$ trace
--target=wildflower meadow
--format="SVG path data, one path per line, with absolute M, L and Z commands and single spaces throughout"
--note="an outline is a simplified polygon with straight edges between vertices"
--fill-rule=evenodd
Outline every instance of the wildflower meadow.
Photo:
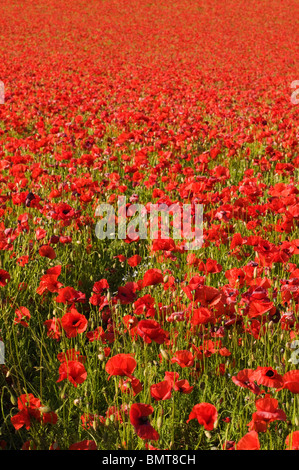
M 299 450 L 299 3 L 295 0 L 250 1 L 238 0 L 45 0 L 37 1 L 3 0 L 0 6 L 0 448 L 4 450 L 87 450 L 116 451 Z

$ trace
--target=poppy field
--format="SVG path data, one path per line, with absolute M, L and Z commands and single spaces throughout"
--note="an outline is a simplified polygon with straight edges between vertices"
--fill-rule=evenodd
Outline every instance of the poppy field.
M 38 2 L 13 0 L 1 3 L 0 26 L 0 79 L 5 95 L 0 105 L 0 392 L 0 448 L 4 450 L 299 450 L 299 18 L 299 5 L 297 1 L 191 0 L 42 0 Z M 203 241 L 200 247 L 189 249 L 183 232 L 174 237 L 175 217 L 170 213 L 168 235 L 163 234 L 162 214 L 156 215 L 157 232 L 151 233 L 149 217 L 146 223 L 147 237 L 139 235 L 135 209 L 139 204 L 148 215 L 152 204 L 190 208 L 190 220 L 194 222 L 195 207 L 203 208 Z M 124 237 L 98 237 L 96 226 L 106 218 L 97 212 L 104 204 L 115 209 L 112 219 L 117 233 L 119 198 L 125 198 L 124 212 L 130 228 Z

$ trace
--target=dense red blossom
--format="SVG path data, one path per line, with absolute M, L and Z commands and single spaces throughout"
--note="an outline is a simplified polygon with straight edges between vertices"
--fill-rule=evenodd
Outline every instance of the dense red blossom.
M 78 384 L 82 384 L 86 379 L 87 378 L 87 374 L 86 370 L 84 366 L 81 362 L 75 360 L 72 360 L 68 361 L 62 362 L 59 368 L 59 377 L 57 381 L 58 382 L 59 382 L 66 379 L 68 380 L 77 388 Z
M 283 380 L 283 376 L 277 373 L 277 371 L 270 367 L 261 367 L 259 366 L 254 372 L 251 376 L 252 379 L 256 381 L 258 385 L 263 385 L 269 387 L 275 388 L 279 388 L 283 386 L 284 381 Z
M 132 374 L 135 369 L 137 364 L 135 359 L 129 354 L 117 354 L 109 359 L 106 364 L 105 370 L 109 374 L 108 381 L 111 376 L 126 376 L 132 378 Z
M 214 429 L 215 424 L 217 420 L 218 414 L 217 410 L 215 406 L 209 403 L 202 403 L 195 405 L 192 410 L 187 421 L 188 424 L 191 419 L 197 419 L 199 423 L 200 424 L 204 426 L 205 430 L 210 431 Z
M 77 334 L 82 333 L 87 329 L 87 322 L 88 324 L 86 317 L 78 312 L 75 308 L 71 308 L 71 310 L 62 316 L 61 321 L 61 325 L 62 327 L 65 331 L 68 338 L 72 338 L 77 336 Z
M 171 398 L 172 386 L 169 380 L 164 380 L 156 384 L 151 385 L 150 390 L 151 396 L 157 401 L 170 399 Z
M 287 450 L 299 450 L 299 431 L 294 431 L 287 436 L 285 443 L 287 447 Z
M 292 393 L 297 394 L 299 393 L 299 370 L 291 370 L 283 375 L 283 388 L 287 389 L 292 392 Z
M 157 321 L 153 320 L 142 320 L 137 324 L 136 329 L 138 335 L 142 337 L 145 342 L 146 343 L 150 343 L 153 341 L 159 344 L 163 344 L 166 340 L 168 336 L 167 332 L 163 330 L 161 326 Z
M 148 450 L 161 433 L 161 447 L 176 449 L 196 445 L 200 448 L 259 449 L 258 433 L 263 433 L 262 447 L 298 448 L 297 419 L 289 403 L 299 392 L 297 341 L 299 337 L 299 243 L 298 130 L 299 126 L 298 7 L 293 0 L 262 2 L 199 0 L 172 2 L 133 0 L 28 1 L 1 2 L 0 83 L 0 353 L 1 413 L 5 423 L 11 422 L 17 433 L 7 433 L 0 447 L 29 449 L 50 448 L 91 449 L 110 445 L 117 449 L 140 448 L 139 436 Z M 194 419 L 215 435 L 192 442 L 197 423 L 184 425 Z M 45 407 L 32 395 L 16 399 L 16 393 L 38 390 Z M 107 237 L 100 238 L 98 228 L 106 219 Z M 111 215 L 97 215 L 104 204 L 109 204 Z M 203 211 L 202 232 L 196 216 L 200 207 Z M 169 212 L 153 214 L 153 203 Z M 58 411 L 59 418 L 49 410 L 52 404 Z M 249 433 L 237 435 L 247 424 Z M 120 233 L 122 217 L 127 230 Z
M 136 433 L 140 438 L 144 440 L 157 441 L 159 438 L 159 434 L 153 427 L 150 423 L 149 417 L 154 411 L 153 407 L 149 405 L 140 403 L 136 403 L 131 406 L 129 415 L 131 424 L 133 425 Z
M 236 450 L 259 450 L 260 448 L 260 444 L 257 432 L 253 430 L 249 432 L 244 436 L 240 439 L 236 446 Z

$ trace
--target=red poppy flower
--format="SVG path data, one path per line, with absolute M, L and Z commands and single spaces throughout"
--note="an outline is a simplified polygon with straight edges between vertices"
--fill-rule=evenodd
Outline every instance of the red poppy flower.
M 257 432 L 253 430 L 253 431 L 248 432 L 245 436 L 243 436 L 237 444 L 236 447 L 237 450 L 259 450 L 260 448 L 260 444 Z
M 32 441 L 29 440 L 25 441 L 22 445 L 21 450 L 27 450 L 25 451 L 32 450 L 36 450 L 37 448 L 36 444 Z
M 59 377 L 57 381 L 58 382 L 67 379 L 76 387 L 77 387 L 77 385 L 82 383 L 86 380 L 87 376 L 87 373 L 84 366 L 81 362 L 77 361 L 67 361 L 69 362 L 64 362 L 60 365 L 59 370 Z
M 105 289 L 109 289 L 109 285 L 107 280 L 106 279 L 102 279 L 99 281 L 95 282 L 94 286 L 93 287 L 92 291 L 97 294 L 102 294 L 102 293 Z
M 54 425 L 57 423 L 58 419 L 58 417 L 56 413 L 51 411 L 49 412 L 42 413 L 42 423 L 45 424 L 50 424 Z
M 52 267 L 48 269 L 47 268 L 46 275 L 55 275 L 57 277 L 61 274 L 61 270 L 62 266 L 60 265 L 55 265 L 57 266 Z
M 254 383 L 254 373 L 255 371 L 251 369 L 244 369 L 240 371 L 239 371 L 237 375 L 236 376 L 232 376 L 232 381 L 238 386 L 242 388 L 246 388 L 250 390 L 255 394 L 259 394 L 260 390 L 258 386 Z
M 29 310 L 26 307 L 22 306 L 14 312 L 16 316 L 14 320 L 15 323 L 19 323 L 24 326 L 27 327 L 28 327 L 28 323 L 24 320 L 26 319 L 30 319 L 31 317 Z
M 138 335 L 142 337 L 145 343 L 150 343 L 153 341 L 159 344 L 163 344 L 166 340 L 168 337 L 168 333 L 162 329 L 161 325 L 156 321 L 154 320 L 141 320 L 137 325 L 136 330 Z
M 257 367 L 257 368 L 252 375 L 251 378 L 256 381 L 258 385 L 261 385 L 274 388 L 279 388 L 283 387 L 284 381 L 282 376 L 278 374 L 275 370 L 270 367 Z
M 49 245 L 43 245 L 39 250 L 39 252 L 40 256 L 45 257 L 46 257 L 52 260 L 56 258 L 56 253 L 54 249 Z
M 179 374 L 178 372 L 174 372 L 166 371 L 165 374 L 164 380 L 168 380 L 171 384 L 171 385 L 174 389 L 174 387 L 175 382 L 179 379 Z
M 145 287 L 162 283 L 163 281 L 164 276 L 163 275 L 159 269 L 150 269 L 144 274 L 142 286 Z
M 236 443 L 233 441 L 225 441 L 222 447 L 223 450 L 236 450 Z
M 283 381 L 284 383 L 283 388 L 290 390 L 292 393 L 297 394 L 299 393 L 299 370 L 291 370 L 283 375 Z
M 132 391 L 134 397 L 143 390 L 143 386 L 139 379 L 132 377 L 133 378 L 129 378 L 126 380 L 121 380 L 119 387 L 123 393 L 130 393 L 130 391 Z
M 0 269 L 0 288 L 2 285 L 2 287 L 6 286 L 6 285 L 10 280 L 11 279 L 10 275 L 7 271 Z
M 261 301 L 253 301 L 249 303 L 248 309 L 246 309 L 246 314 L 250 319 L 253 318 L 261 316 L 266 313 L 269 312 L 275 312 L 276 310 L 273 303 L 268 301 L 263 300 Z
M 285 442 L 287 447 L 286 451 L 287 450 L 299 450 L 299 431 L 294 431 L 288 435 Z
M 216 319 L 214 314 L 208 309 L 203 307 L 201 307 L 197 309 L 193 309 L 192 314 L 191 318 L 190 316 L 190 321 L 191 325 L 195 326 L 205 324 L 211 323 L 215 323 Z
M 192 410 L 187 421 L 188 424 L 191 419 L 197 419 L 199 423 L 200 424 L 204 426 L 205 430 L 210 431 L 214 429 L 215 424 L 217 420 L 218 414 L 217 410 L 215 406 L 209 403 L 202 403 L 195 405 Z
M 138 255 L 135 255 L 131 257 L 127 260 L 128 264 L 132 267 L 136 267 L 142 260 L 142 257 Z
M 86 336 L 89 340 L 91 342 L 95 341 L 100 340 L 104 342 L 104 339 L 105 333 L 102 327 L 100 326 L 93 331 L 86 333 Z
M 145 295 L 137 299 L 134 303 L 134 314 L 138 316 L 139 315 L 145 314 L 146 317 L 153 317 L 156 315 L 156 311 L 154 307 L 155 299 L 148 294 Z
M 174 385 L 174 390 L 184 394 L 190 394 L 192 391 L 194 387 L 189 384 L 188 380 L 184 379 L 181 380 L 177 381 L 176 381 Z
M 18 406 L 19 412 L 11 418 L 12 424 L 16 430 L 20 430 L 24 425 L 26 429 L 29 430 L 31 425 L 31 420 L 34 419 L 45 424 L 49 423 L 56 424 L 58 417 L 54 412 L 49 412 L 41 413 L 42 406 L 40 400 L 30 393 L 21 395 L 18 399 Z
M 78 312 L 75 308 L 71 308 L 70 312 L 67 312 L 61 319 L 61 324 L 66 333 L 67 337 L 69 338 L 76 337 L 78 333 L 83 333 L 87 328 L 88 321 L 87 321 L 86 317 Z
M 122 304 L 126 305 L 127 304 L 133 303 L 136 299 L 136 291 L 138 287 L 137 283 L 132 282 L 128 282 L 125 286 L 120 286 L 118 289 L 117 299 L 119 299 L 121 303 Z
M 63 284 L 58 281 L 58 275 L 54 274 L 46 274 L 41 278 L 39 286 L 36 292 L 40 295 L 42 295 L 45 291 L 54 292 L 58 292 L 59 290 L 63 285 Z
M 194 363 L 194 358 L 191 352 L 187 350 L 182 350 L 176 352 L 174 357 L 171 360 L 172 363 L 178 363 L 179 366 L 183 368 L 188 367 L 192 367 Z
M 252 414 L 252 420 L 249 424 L 249 430 L 255 430 L 259 432 L 265 432 L 269 423 L 273 421 L 279 420 L 286 421 L 286 414 L 280 409 L 278 409 L 278 401 L 270 396 L 271 395 L 266 395 L 265 397 L 257 400 L 255 404 L 258 411 Z
M 55 213 L 53 216 L 54 219 L 57 220 L 67 221 L 71 219 L 76 215 L 74 209 L 66 203 L 59 203 L 61 204 L 57 204 L 55 208 Z
M 132 374 L 135 369 L 137 364 L 135 359 L 129 354 L 117 354 L 109 359 L 106 364 L 105 370 L 109 374 L 108 381 L 111 376 L 125 376 L 133 378 Z
M 53 318 L 45 321 L 44 324 L 46 326 L 47 330 L 47 336 L 53 339 L 60 340 L 61 336 L 61 327 L 62 329 L 61 323 L 61 319 L 54 317 Z
M 166 400 L 171 398 L 172 386 L 169 380 L 164 380 L 156 384 L 154 384 L 150 387 L 150 391 L 151 395 L 154 399 L 158 401 L 162 400 Z
M 92 440 L 84 440 L 70 445 L 69 450 L 97 450 L 97 448 L 96 443 Z
M 61 303 L 70 303 L 81 302 L 85 302 L 85 294 L 79 291 L 77 291 L 72 287 L 68 286 L 68 287 L 61 288 L 58 295 L 55 299 L 56 302 Z
M 156 239 L 153 241 L 152 248 L 152 252 L 161 251 L 173 251 L 177 248 L 173 239 L 169 238 L 170 239 Z
M 122 319 L 122 321 L 128 330 L 132 329 L 132 328 L 136 327 L 137 323 L 138 323 L 138 319 L 134 316 L 130 315 L 125 315 Z
M 155 441 L 159 439 L 159 435 L 157 431 L 151 425 L 148 417 L 152 414 L 154 410 L 152 406 L 145 404 L 136 403 L 131 405 L 130 411 L 129 418 L 130 416 L 130 421 L 134 428 L 136 433 L 141 439 L 146 440 L 151 440 Z

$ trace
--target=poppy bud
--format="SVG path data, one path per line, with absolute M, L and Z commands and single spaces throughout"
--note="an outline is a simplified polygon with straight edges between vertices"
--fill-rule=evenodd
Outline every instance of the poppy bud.
M 297 416 L 295 416 L 294 421 L 296 427 L 298 427 L 299 425 L 299 420 Z
M 110 302 L 111 298 L 111 293 L 112 292 L 108 291 L 107 295 L 106 298 L 107 296 L 107 301 Z
M 209 431 L 205 431 L 204 434 L 206 435 L 207 439 L 211 439 L 212 436 L 211 435 Z
M 81 398 L 78 398 L 74 400 L 73 404 L 76 406 L 78 406 L 80 404 L 81 400 Z
M 166 283 L 168 282 L 169 276 L 167 275 L 163 278 L 163 282 Z
M 105 356 L 104 353 L 101 352 L 98 356 L 98 358 L 100 361 L 104 361 L 105 360 Z
M 47 413 L 51 411 L 49 407 L 50 406 L 42 406 L 44 407 L 40 407 L 39 410 L 41 413 Z
M 66 383 L 63 388 L 61 392 L 60 393 L 60 397 L 63 401 L 66 397 L 65 392 L 67 385 L 67 383 Z
M 10 400 L 11 402 L 14 406 L 17 405 L 17 400 L 13 394 L 10 395 Z
M 8 378 L 11 374 L 10 370 L 8 370 L 6 374 L 6 378 Z
M 170 357 L 168 353 L 164 349 L 160 349 L 161 354 L 164 359 L 168 361 L 170 360 Z
M 92 426 L 95 431 L 97 430 L 97 424 L 98 424 L 94 419 Z
M 162 425 L 162 416 L 159 416 L 157 419 L 157 429 L 160 429 Z

